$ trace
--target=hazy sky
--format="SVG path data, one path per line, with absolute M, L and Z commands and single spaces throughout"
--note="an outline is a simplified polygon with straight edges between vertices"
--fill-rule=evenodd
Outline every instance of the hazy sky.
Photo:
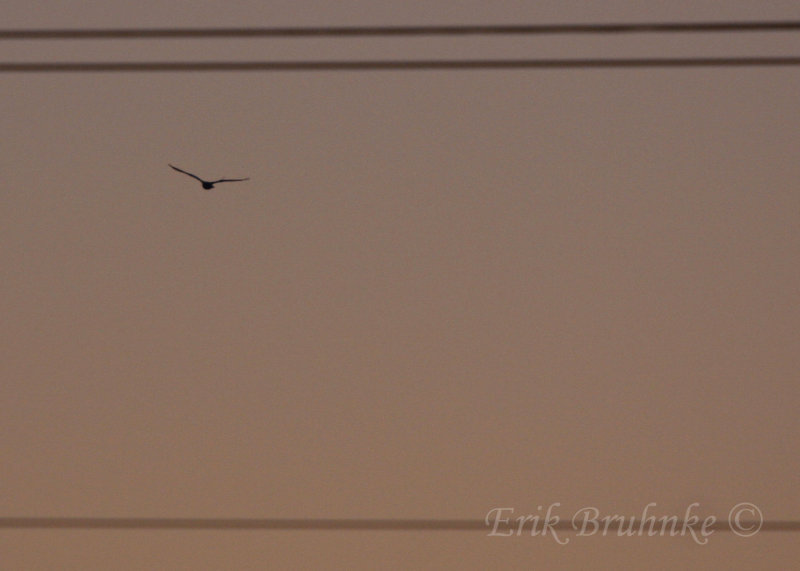
M 638 515 L 653 501 L 657 515 L 683 515 L 690 503 L 723 520 L 738 502 L 753 502 L 769 521 L 800 519 L 798 443 L 800 308 L 799 67 L 726 69 L 259 73 L 0 74 L 2 137 L 0 413 L 0 517 L 397 518 L 482 520 L 493 507 L 512 507 L 521 515 L 558 502 L 562 518 L 590 505 L 604 514 Z M 687 538 L 575 537 L 567 546 L 543 537 L 497 538 L 484 531 L 73 531 L 0 530 L 3 569 L 487 568 L 491 565 L 526 568 L 785 568 L 799 557 L 796 533 L 715 534 L 704 547 Z M 566 2 L 107 2 L 100 4 L 4 1 L 2 28 L 277 26 L 548 23 L 795 19 L 797 2 Z M 799 33 L 651 37 L 104 41 L 1 42 L 2 61 L 74 61 L 604 57 L 799 55 Z M 209 177 L 251 177 L 207 192 L 166 163 Z

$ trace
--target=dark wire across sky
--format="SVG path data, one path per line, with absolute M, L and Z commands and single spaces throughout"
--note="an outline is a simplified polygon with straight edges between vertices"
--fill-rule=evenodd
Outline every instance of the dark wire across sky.
M 260 72 L 393 71 L 460 70 L 526 70 L 565 69 L 708 68 L 781 67 L 800 66 L 800 57 L 742 57 L 738 58 L 643 58 L 605 59 L 522 59 L 500 60 L 383 60 L 361 61 L 354 60 L 308 61 L 235 61 L 201 62 L 40 62 L 15 63 L 0 62 L 0 73 L 54 73 L 175 72 Z
M 174 28 L 115 28 L 93 29 L 0 29 L 0 40 L 97 39 L 207 38 L 255 38 L 317 37 L 410 36 L 518 35 L 595 34 L 709 33 L 732 32 L 783 32 L 800 31 L 800 21 L 741 21 L 737 22 L 676 22 L 580 24 L 465 25 L 375 26 L 287 27 Z
M 348 519 L 306 518 L 176 518 L 28 517 L 0 517 L 0 529 L 79 529 L 134 530 L 139 529 L 172 530 L 226 530 L 343 531 L 481 531 L 485 533 L 492 529 L 492 525 L 484 520 L 444 519 L 378 519 L 362 518 Z M 735 521 L 735 528 L 729 521 L 717 520 L 706 528 L 712 531 L 729 532 L 755 529 L 757 533 L 768 532 L 800 532 L 800 520 Z M 570 519 L 559 519 L 547 525 L 551 528 L 561 531 L 577 531 Z M 679 529 L 685 526 L 697 528 L 700 522 L 676 520 L 674 528 Z M 608 525 L 608 531 L 616 531 L 622 527 L 624 522 L 613 520 Z M 641 519 L 634 524 L 642 524 Z
M 116 28 L 94 29 L 0 29 L 0 40 L 138 39 L 181 38 L 262 38 L 444 36 L 493 35 L 633 34 L 781 32 L 800 32 L 800 20 L 778 21 L 613 23 L 595 24 L 454 25 L 398 26 L 268 27 L 216 28 Z M 786 67 L 800 65 L 800 56 L 756 56 L 752 57 L 617 58 L 551 59 L 375 60 L 286 61 L 205 61 L 191 62 L 169 61 L 99 62 L 0 62 L 0 73 L 54 73 L 174 72 L 383 71 L 424 70 L 503 70 L 633 68 Z

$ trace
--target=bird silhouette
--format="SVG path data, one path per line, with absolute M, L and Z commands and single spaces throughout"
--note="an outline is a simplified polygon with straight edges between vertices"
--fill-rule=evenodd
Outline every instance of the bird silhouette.
M 215 184 L 223 182 L 230 182 L 245 181 L 250 179 L 248 178 L 237 178 L 235 179 L 223 178 L 213 181 L 206 181 L 195 175 L 170 164 L 169 165 L 171 168 L 177 171 L 187 175 L 201 182 L 203 188 L 207 190 L 213 189 Z

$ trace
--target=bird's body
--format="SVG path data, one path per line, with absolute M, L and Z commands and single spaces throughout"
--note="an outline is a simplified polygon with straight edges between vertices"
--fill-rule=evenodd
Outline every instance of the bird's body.
M 233 179 L 223 178 L 213 181 L 207 181 L 193 174 L 183 170 L 170 164 L 168 165 L 175 170 L 196 179 L 201 183 L 203 188 L 207 190 L 213 189 L 215 184 L 223 182 L 230 182 L 245 181 L 250 179 L 246 178 Z

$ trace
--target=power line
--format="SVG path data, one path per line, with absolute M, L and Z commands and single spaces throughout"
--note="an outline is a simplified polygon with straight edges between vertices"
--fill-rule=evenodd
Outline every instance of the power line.
M 289 71 L 300 72 L 335 71 L 473 70 L 597 69 L 620 68 L 628 69 L 643 68 L 786 67 L 800 65 L 800 56 L 782 57 L 657 58 L 585 59 L 523 59 L 491 60 L 411 60 L 335 61 L 229 61 L 207 62 L 40 62 L 16 63 L 0 62 L 0 73 L 108 73 L 131 72 L 274 72 Z
M 503 35 L 603 34 L 701 33 L 744 32 L 783 32 L 800 30 L 800 21 L 742 21 L 738 22 L 700 22 L 573 24 L 493 25 L 373 26 L 291 27 L 181 28 L 139 28 L 73 29 L 0 29 L 0 40 L 103 39 L 206 38 L 294 38 L 303 37 L 428 36 Z
M 488 531 L 492 528 L 485 520 L 442 519 L 389 519 L 355 518 L 351 519 L 277 518 L 150 518 L 56 517 L 2 517 L 0 521 L 0 529 L 106 529 L 123 530 L 128 529 L 221 530 L 340 531 Z M 752 530 L 757 528 L 758 532 L 800 532 L 800 520 L 769 520 L 767 521 L 737 522 L 737 529 Z M 722 532 L 735 531 L 728 522 L 719 519 L 705 529 Z M 561 531 L 575 531 L 569 519 L 561 519 L 548 525 L 553 529 Z M 623 522 L 611 520 L 608 525 L 608 531 L 617 531 Z M 687 527 L 697 527 L 699 523 L 676 521 L 676 528 Z M 640 522 L 634 522 L 637 528 Z

